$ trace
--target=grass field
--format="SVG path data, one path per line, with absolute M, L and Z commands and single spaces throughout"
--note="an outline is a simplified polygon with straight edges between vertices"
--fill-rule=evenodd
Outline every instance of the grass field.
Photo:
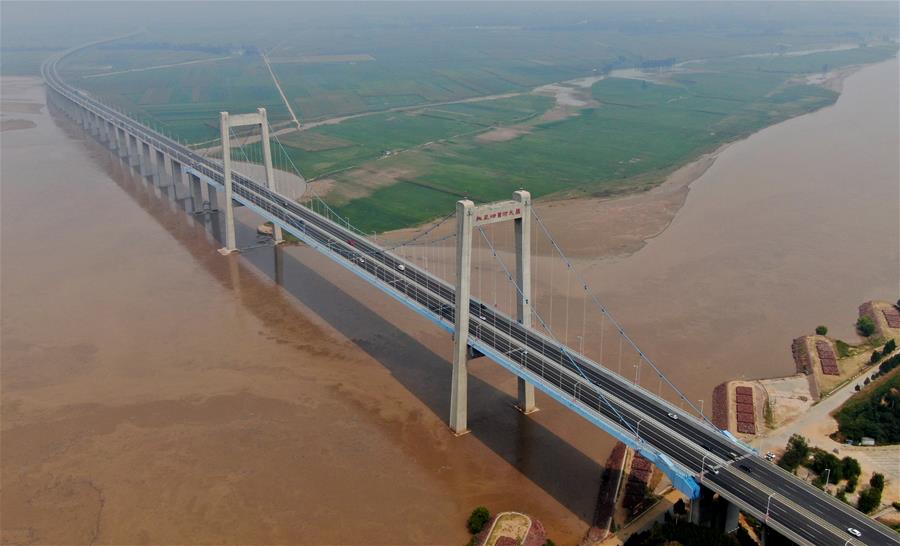
M 842 66 L 872 62 L 897 54 L 897 3 L 764 4 L 718 3 L 470 3 L 463 11 L 458 3 L 364 4 L 219 4 L 215 10 L 195 3 L 115 5 L 79 4 L 78 9 L 27 8 L 14 2 L 4 10 L 0 69 L 5 74 L 35 72 L 41 55 L 90 40 L 132 32 L 129 37 L 84 50 L 68 58 L 62 68 L 68 80 L 182 141 L 203 142 L 217 138 L 219 111 L 243 112 L 266 106 L 273 126 L 290 127 L 287 110 L 260 53 L 266 52 L 288 101 L 304 123 L 351 115 L 358 117 L 278 137 L 307 178 L 327 180 L 329 202 L 367 230 L 385 230 L 422 222 L 447 210 L 464 194 L 481 201 L 509 197 L 510 191 L 525 186 L 535 195 L 605 195 L 652 186 L 673 169 L 703 152 L 784 119 L 831 104 L 837 94 L 803 79 Z M 584 90 L 581 106 L 559 106 L 553 97 L 533 94 L 535 87 L 633 67 L 675 66 L 681 69 L 652 75 L 652 82 L 611 76 Z M 475 102 L 458 102 L 493 95 L 505 98 Z M 837 46 L 849 49 L 797 54 Z
M 524 186 L 537 197 L 556 194 L 601 196 L 659 182 L 670 170 L 725 142 L 738 139 L 773 123 L 832 104 L 838 95 L 820 86 L 791 82 L 798 60 L 787 59 L 784 67 L 770 61 L 765 64 L 778 70 L 760 73 L 744 66 L 743 60 L 730 67 L 720 62 L 717 72 L 675 73 L 665 85 L 631 79 L 609 78 L 594 84 L 591 95 L 601 105 L 583 110 L 581 115 L 555 122 L 536 124 L 520 137 L 505 142 L 483 143 L 472 137 L 462 137 L 417 151 L 417 157 L 401 156 L 380 160 L 380 168 L 404 172 L 404 163 L 415 161 L 417 176 L 402 179 L 392 186 L 377 185 L 370 195 L 346 203 L 339 196 L 332 201 L 339 211 L 355 219 L 366 230 L 387 230 L 421 222 L 450 209 L 461 194 L 479 201 L 508 198 L 511 192 Z M 871 49 L 860 55 L 822 54 L 804 64 L 821 68 L 824 61 L 832 66 L 883 59 L 894 53 L 893 48 Z M 353 171 L 338 176 L 339 183 L 352 183 Z M 396 203 L 408 203 L 404 209 Z

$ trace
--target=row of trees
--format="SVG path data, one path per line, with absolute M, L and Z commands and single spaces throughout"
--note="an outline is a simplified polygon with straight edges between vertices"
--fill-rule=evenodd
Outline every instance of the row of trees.
M 891 444 L 900 443 L 900 375 L 895 375 L 881 383 L 877 384 L 847 401 L 835 416 L 839 426 L 839 433 L 841 437 L 858 441 L 865 437 L 871 437 L 879 444 Z M 900 365 L 900 354 L 882 363 L 875 377 L 885 374 Z
M 864 513 L 868 514 L 880 507 L 885 481 L 884 476 L 878 473 L 874 473 L 869 482 L 869 487 L 862 491 L 858 497 L 857 508 Z

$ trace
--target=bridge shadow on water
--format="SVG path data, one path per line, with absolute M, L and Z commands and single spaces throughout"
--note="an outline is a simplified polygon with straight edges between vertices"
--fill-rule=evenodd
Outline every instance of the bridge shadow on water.
M 61 128 L 72 137 L 83 139 L 92 156 L 118 186 L 165 229 L 206 271 L 225 287 L 237 290 L 241 274 L 235 268 L 251 276 L 262 274 L 283 287 L 299 301 L 386 368 L 398 382 L 445 422 L 449 414 L 450 362 L 393 324 L 281 247 L 261 246 L 226 259 L 215 252 L 220 230 L 217 213 L 195 216 L 184 211 L 184 200 L 172 200 L 168 194 L 171 188 L 161 190 L 139 175 L 100 144 L 87 137 L 80 128 L 56 111 L 53 117 Z M 584 522 L 590 523 L 593 518 L 602 465 L 532 418 L 512 409 L 515 397 L 470 374 L 469 383 L 469 424 L 472 436 L 545 491 Z M 577 430 L 588 430 L 589 425 L 573 414 L 557 411 L 560 407 L 549 398 L 541 396 L 538 401 L 561 418 L 576 421 Z M 237 222 L 239 246 L 248 247 L 256 244 L 255 226 Z M 265 306 L 243 298 L 242 303 L 261 320 L 267 321 Z M 222 260 L 230 260 L 234 267 L 223 267 Z M 177 197 L 184 197 L 187 191 L 182 188 Z

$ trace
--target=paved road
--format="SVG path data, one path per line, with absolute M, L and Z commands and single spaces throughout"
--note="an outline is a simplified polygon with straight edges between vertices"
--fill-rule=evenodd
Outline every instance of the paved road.
M 539 388 L 569 402 L 584 414 L 597 419 L 607 431 L 632 439 L 645 454 L 665 454 L 676 470 L 696 476 L 697 480 L 796 541 L 816 545 L 867 544 L 900 544 L 896 533 L 758 457 L 753 451 L 735 442 L 706 422 L 697 419 L 618 375 L 474 299 L 469 302 L 473 318 L 469 342 L 478 349 L 493 353 L 530 374 Z M 415 308 L 452 332 L 454 317 L 454 288 L 344 227 L 269 190 L 245 176 L 234 173 L 234 199 L 279 222 L 290 231 L 371 283 Z M 98 103 L 82 92 L 65 84 L 56 73 L 55 64 L 65 54 L 44 64 L 43 75 L 50 88 L 63 97 L 91 111 L 176 159 L 192 172 L 221 184 L 223 179 L 221 165 Z M 856 539 L 846 532 L 849 527 L 861 530 L 862 539 Z

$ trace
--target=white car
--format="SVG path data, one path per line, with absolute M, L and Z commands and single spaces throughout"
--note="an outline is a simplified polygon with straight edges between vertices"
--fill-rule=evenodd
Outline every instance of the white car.
M 404 264 L 398 264 L 397 267 L 398 270 L 402 272 L 406 269 Z
M 852 535 L 856 537 L 861 537 L 862 533 L 858 530 L 854 528 L 850 527 L 851 528 L 847 528 L 847 532 Z
M 667 414 L 669 418 L 674 420 L 678 420 L 678 418 L 677 414 L 671 412 L 667 413 Z

